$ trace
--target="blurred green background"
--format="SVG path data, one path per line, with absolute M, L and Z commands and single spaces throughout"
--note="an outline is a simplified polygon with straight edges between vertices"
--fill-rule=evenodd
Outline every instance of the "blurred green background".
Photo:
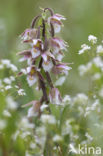
M 66 94 L 74 95 L 78 92 L 86 92 L 88 89 L 88 79 L 82 78 L 80 78 L 78 72 L 77 73 L 77 68 L 79 64 L 83 64 L 85 63 L 87 58 L 78 55 L 78 50 L 80 49 L 80 45 L 84 43 L 87 43 L 87 39 L 89 34 L 92 34 L 102 39 L 103 29 L 103 0 L 27 0 L 0 0 L 0 59 L 4 58 L 8 58 L 12 60 L 17 66 L 20 66 L 18 62 L 18 59 L 16 55 L 17 51 L 20 51 L 21 47 L 19 46 L 21 46 L 18 40 L 19 35 L 27 28 L 29 27 L 33 17 L 39 14 L 40 10 L 40 7 L 48 7 L 52 8 L 55 12 L 55 13 L 59 13 L 65 16 L 68 20 L 64 21 L 64 26 L 65 26 L 62 30 L 61 35 L 63 39 L 67 41 L 69 45 L 68 52 L 65 52 L 66 57 L 64 59 L 65 62 L 73 62 L 72 69 L 66 81 L 62 87 L 60 88 L 63 95 Z M 26 101 L 30 100 L 27 96 Z M 31 95 L 29 94 L 29 98 L 31 98 Z M 32 92 L 30 89 L 28 92 Z

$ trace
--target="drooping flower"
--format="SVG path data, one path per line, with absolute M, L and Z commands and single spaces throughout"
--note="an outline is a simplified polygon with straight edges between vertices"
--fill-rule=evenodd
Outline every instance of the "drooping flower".
M 29 108 L 29 110 L 28 110 L 28 115 L 27 115 L 28 117 L 32 117 L 38 115 L 38 113 L 40 113 L 40 106 L 41 106 L 41 104 L 40 101 L 36 101 L 36 100 L 32 101 L 24 105 L 23 105 L 23 107 L 28 107 L 28 106 L 31 106 L 31 107 Z M 32 106 L 31 105 L 32 105 Z
M 33 39 L 37 38 L 37 29 L 29 29 L 31 28 L 27 29 L 21 34 L 21 36 L 24 42 L 32 42 Z
M 49 23 L 53 24 L 55 33 L 59 33 L 61 29 L 61 28 L 63 25 L 61 21 L 62 20 L 66 20 L 66 18 L 61 15 L 57 14 L 54 14 L 54 15 L 48 18 L 48 23 L 51 24 Z
M 62 63 L 55 65 L 52 70 L 52 71 L 54 74 L 58 74 L 63 73 L 67 75 L 68 74 L 68 70 L 72 70 L 70 69 L 72 68 L 66 65 L 68 64 Z
M 52 104 L 57 104 L 57 105 L 61 103 L 62 99 L 59 91 L 57 88 L 52 88 L 50 91 L 49 95 L 50 101 Z
M 23 57 L 18 60 L 21 62 L 27 60 L 30 58 L 31 58 L 31 50 L 25 50 L 16 54 L 20 55 L 23 56 Z
M 51 47 L 53 50 L 53 54 L 57 54 L 60 50 L 67 50 L 66 47 L 67 47 L 67 43 L 64 41 L 57 37 L 53 37 L 52 39 L 51 37 L 50 43 Z

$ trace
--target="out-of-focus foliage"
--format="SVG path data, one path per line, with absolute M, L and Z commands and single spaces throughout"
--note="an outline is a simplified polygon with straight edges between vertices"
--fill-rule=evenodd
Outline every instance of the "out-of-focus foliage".
M 63 156 L 74 155 L 67 152 L 73 147 L 77 151 L 78 144 L 96 147 L 103 147 L 102 139 L 103 133 L 103 114 L 103 85 L 102 87 L 103 79 L 103 74 L 102 45 L 101 41 L 103 34 L 103 0 L 51 0 L 32 0 L 28 1 L 22 0 L 0 0 L 0 156 L 40 156 L 43 154 L 46 156 L 56 156 L 60 155 Z M 63 86 L 59 86 L 63 97 L 63 102 L 61 106 L 50 105 L 51 116 L 48 112 L 47 104 L 42 109 L 43 112 L 40 118 L 34 117 L 33 120 L 28 120 L 27 115 L 27 108 L 22 108 L 21 106 L 35 99 L 39 99 L 40 95 L 34 88 L 30 88 L 27 84 L 25 76 L 17 78 L 17 72 L 21 70 L 25 65 L 19 63 L 16 53 L 24 48 L 20 42 L 19 36 L 24 29 L 28 27 L 33 17 L 39 13 L 39 7 L 48 7 L 52 8 L 57 12 L 64 15 L 67 19 L 64 23 L 65 26 L 61 33 L 63 37 L 69 44 L 68 52 L 65 53 L 64 61 L 71 63 L 73 62 L 72 69 Z M 98 40 L 97 45 L 89 44 L 92 48 L 86 53 L 82 55 L 77 55 L 81 44 L 87 43 L 87 37 L 91 34 L 97 36 Z M 5 59 L 12 60 L 6 64 L 2 62 Z M 101 44 L 101 48 L 97 46 Z M 15 67 L 12 65 L 15 64 Z

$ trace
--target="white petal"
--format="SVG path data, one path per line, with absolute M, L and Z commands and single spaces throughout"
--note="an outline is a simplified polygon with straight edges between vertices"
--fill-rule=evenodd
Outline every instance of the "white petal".
M 54 64 L 50 61 L 46 62 L 42 62 L 44 63 L 42 65 L 45 71 L 50 71 L 52 69 L 53 65 Z
M 57 56 L 57 60 L 60 61 L 62 61 L 63 57 L 63 55 L 62 54 L 58 54 Z
M 30 86 L 34 85 L 37 81 L 37 77 L 35 76 L 28 76 L 27 79 L 27 81 L 29 85 Z
M 32 57 L 35 58 L 39 56 L 40 54 L 40 50 L 38 50 L 34 48 L 33 48 L 31 52 L 32 53 Z
M 54 29 L 55 33 L 59 33 L 61 29 L 61 25 L 57 24 L 52 24 L 54 25 Z

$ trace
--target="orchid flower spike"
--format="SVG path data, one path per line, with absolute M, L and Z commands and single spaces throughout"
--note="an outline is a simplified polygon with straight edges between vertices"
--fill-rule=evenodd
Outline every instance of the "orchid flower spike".
M 68 66 L 68 63 L 65 63 L 61 62 L 64 56 L 64 51 L 66 51 L 68 47 L 68 44 L 63 40 L 56 35 L 56 34 L 60 32 L 63 25 L 62 21 L 67 19 L 65 17 L 59 14 L 54 14 L 53 10 L 49 8 L 45 8 L 41 14 L 37 16 L 32 20 L 31 27 L 26 29 L 21 35 L 21 38 L 23 42 L 23 44 L 28 44 L 30 48 L 18 53 L 19 56 L 22 56 L 19 61 L 21 62 L 26 61 L 27 63 L 26 73 L 27 77 L 27 81 L 30 87 L 34 85 L 40 89 L 38 90 L 42 90 L 43 94 L 39 101 L 34 102 L 36 101 L 29 103 L 33 105 L 32 106 L 29 110 L 29 116 L 34 113 L 36 112 L 40 112 L 40 106 L 41 106 L 43 102 L 48 103 L 57 104 L 61 104 L 62 100 L 59 90 L 54 85 L 51 78 L 51 73 L 55 74 L 53 75 L 65 74 L 67 75 L 69 70 L 72 68 Z M 49 10 L 50 16 L 47 13 Z M 17 75 L 20 75 L 24 73 L 21 73 Z M 48 90 L 49 92 L 46 91 Z

